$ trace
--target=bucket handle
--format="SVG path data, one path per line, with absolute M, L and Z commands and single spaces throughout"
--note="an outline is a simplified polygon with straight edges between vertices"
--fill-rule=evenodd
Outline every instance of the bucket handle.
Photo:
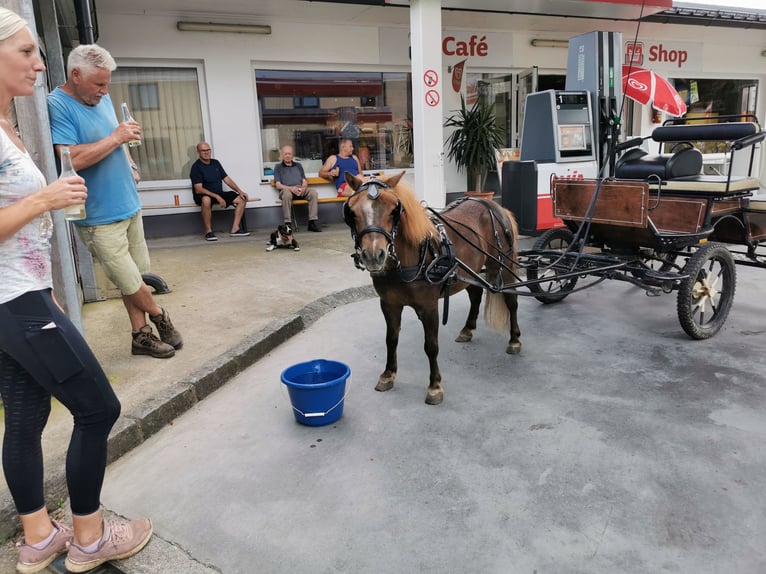
M 349 393 L 350 387 L 351 378 L 352 377 L 348 376 L 345 382 L 345 391 L 343 396 L 338 402 L 325 412 L 320 412 L 306 413 L 300 410 L 290 403 L 294 411 L 306 418 L 311 418 L 322 417 L 327 415 L 340 405 L 345 400 Z M 280 386 L 284 385 L 283 382 Z

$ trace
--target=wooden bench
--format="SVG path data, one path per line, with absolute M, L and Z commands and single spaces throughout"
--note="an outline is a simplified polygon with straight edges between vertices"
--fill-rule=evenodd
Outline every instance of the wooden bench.
M 201 208 L 196 203 L 192 202 L 193 203 L 155 204 L 142 206 L 142 211 L 157 209 L 189 208 Z M 256 202 L 261 201 L 261 198 L 248 198 L 248 204 Z M 217 202 L 211 205 L 213 209 L 222 209 Z
M 348 199 L 345 197 L 331 196 L 333 197 L 318 197 L 317 202 L 319 204 L 344 203 Z M 308 177 L 307 180 L 309 186 L 316 185 L 325 185 L 330 184 L 333 182 L 320 177 Z M 308 205 L 308 199 L 293 199 L 292 204 L 293 210 L 292 217 L 293 223 L 297 226 L 297 219 L 295 215 L 294 207 L 297 205 Z M 270 184 L 276 191 L 276 184 L 274 179 L 270 179 Z M 281 199 L 277 201 L 281 203 Z

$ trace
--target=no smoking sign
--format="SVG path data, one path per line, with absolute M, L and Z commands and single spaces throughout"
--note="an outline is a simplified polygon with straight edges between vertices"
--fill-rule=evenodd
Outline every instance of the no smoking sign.
M 425 102 L 428 106 L 433 107 L 437 106 L 440 100 L 440 96 L 438 91 L 434 90 L 428 90 L 425 94 Z
M 425 71 L 423 78 L 424 83 L 426 87 L 430 87 L 430 88 L 434 87 L 438 84 L 439 78 L 437 73 L 434 69 L 430 69 Z

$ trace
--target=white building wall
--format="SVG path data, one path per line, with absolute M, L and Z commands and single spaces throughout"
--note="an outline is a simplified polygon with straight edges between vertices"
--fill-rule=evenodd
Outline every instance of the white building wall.
M 410 69 L 408 54 L 408 11 L 401 10 L 402 25 L 384 27 L 297 23 L 286 21 L 271 21 L 272 35 L 179 32 L 176 28 L 178 17 L 163 15 L 119 15 L 99 11 L 100 44 L 112 52 L 118 63 L 143 63 L 167 65 L 177 61 L 203 63 L 203 113 L 208 139 L 229 173 L 245 190 L 264 199 L 258 207 L 274 205 L 275 193 L 261 182 L 261 141 L 253 70 L 257 67 L 288 69 L 363 70 L 389 71 Z M 651 67 L 667 75 L 701 77 L 755 78 L 760 80 L 758 111 L 762 117 L 766 108 L 766 59 L 760 55 L 766 44 L 766 35 L 763 31 L 702 27 L 642 24 L 639 40 L 647 43 L 662 42 L 665 47 L 690 50 L 694 57 L 689 59 L 694 68 L 679 69 L 673 62 L 652 62 Z M 570 32 L 516 32 L 496 30 L 449 29 L 444 32 L 466 42 L 473 34 L 485 39 L 490 48 L 487 56 L 467 57 L 466 72 L 511 72 L 537 65 L 543 73 L 564 73 L 566 65 L 566 50 L 558 48 L 536 48 L 529 45 L 532 37 L 566 39 L 582 32 L 583 21 L 579 20 Z M 190 194 L 188 183 L 174 188 L 157 191 L 142 185 L 144 204 L 171 203 L 173 194 Z M 596 21 L 593 26 L 623 32 L 623 41 L 633 41 L 635 24 L 627 22 Z M 464 177 L 448 167 L 445 171 L 447 192 L 464 187 Z M 457 55 L 444 55 L 444 91 L 451 89 L 448 68 L 466 57 Z M 445 95 L 444 115 L 448 115 L 459 95 Z M 333 194 L 330 185 L 319 194 Z

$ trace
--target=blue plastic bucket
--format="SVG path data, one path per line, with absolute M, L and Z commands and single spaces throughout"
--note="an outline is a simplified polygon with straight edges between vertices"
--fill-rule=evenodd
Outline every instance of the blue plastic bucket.
M 296 422 L 310 426 L 323 426 L 337 421 L 342 414 L 346 390 L 346 382 L 350 375 L 350 369 L 346 364 L 335 361 L 320 359 L 300 363 L 287 368 L 281 373 L 281 382 L 287 386 Z

